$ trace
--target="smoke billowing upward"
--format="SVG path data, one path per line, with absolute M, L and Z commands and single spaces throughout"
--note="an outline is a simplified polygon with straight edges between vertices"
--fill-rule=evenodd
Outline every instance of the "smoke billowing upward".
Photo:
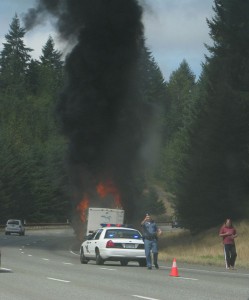
M 144 46 L 143 27 L 141 22 L 142 10 L 136 0 L 40 0 L 36 8 L 30 10 L 26 17 L 26 28 L 30 29 L 38 23 L 49 13 L 57 19 L 57 28 L 62 38 L 67 39 L 76 37 L 77 43 L 67 58 L 65 67 L 67 80 L 59 102 L 58 109 L 63 131 L 69 140 L 69 161 L 72 184 L 74 187 L 73 196 L 76 205 L 82 198 L 87 193 L 93 202 L 89 205 L 98 206 L 95 193 L 95 188 L 98 182 L 112 181 L 120 192 L 122 205 L 126 211 L 128 217 L 131 221 L 137 205 L 134 178 L 138 177 L 141 164 L 140 154 L 145 138 L 144 129 L 147 125 L 143 113 L 145 109 L 139 88 L 138 63 L 140 52 Z

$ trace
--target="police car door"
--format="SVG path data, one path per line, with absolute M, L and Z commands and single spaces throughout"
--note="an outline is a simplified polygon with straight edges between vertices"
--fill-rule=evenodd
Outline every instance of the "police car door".
M 96 233 L 92 240 L 89 241 L 88 246 L 89 256 L 94 257 L 96 256 L 95 251 L 96 247 L 98 247 L 99 241 L 100 236 L 103 230 L 104 229 L 99 229 Z

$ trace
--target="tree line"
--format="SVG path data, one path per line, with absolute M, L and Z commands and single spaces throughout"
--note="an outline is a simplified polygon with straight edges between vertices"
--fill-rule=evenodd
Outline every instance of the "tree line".
M 32 222 L 65 221 L 68 217 L 68 211 L 70 207 L 66 188 L 67 180 L 63 158 L 65 150 L 65 141 L 58 131 L 54 111 L 57 99 L 57 93 L 63 81 L 63 63 L 61 59 L 61 53 L 55 49 L 51 35 L 42 49 L 42 53 L 38 60 L 32 59 L 31 54 L 33 50 L 24 44 L 25 30 L 21 27 L 19 17 L 15 15 L 10 26 L 9 32 L 5 36 L 6 42 L 3 43 L 3 49 L 0 55 L 0 138 L 1 142 L 0 155 L 0 218 L 1 224 L 9 218 L 18 218 Z
M 199 231 L 220 224 L 227 218 L 237 220 L 248 218 L 249 208 L 248 202 L 249 190 L 249 147 L 249 109 L 249 50 L 248 46 L 249 38 L 249 0 L 215 0 L 213 5 L 214 17 L 207 22 L 214 45 L 206 45 L 209 52 L 202 66 L 202 73 L 198 81 L 194 82 L 194 77 L 186 62 L 182 63 L 179 68 L 171 76 L 167 85 L 168 97 L 168 108 L 165 115 L 164 142 L 162 149 L 161 161 L 157 177 L 162 179 L 167 190 L 171 192 L 176 211 L 183 224 L 193 232 Z
M 147 160 L 142 172 L 134 183 L 141 211 L 147 210 L 158 215 L 165 213 L 165 208 L 157 193 L 156 185 L 166 190 L 175 209 L 177 218 L 181 219 L 184 226 L 194 232 L 218 225 L 228 216 L 236 220 L 248 217 L 249 173 L 249 130 L 248 126 L 249 114 L 249 52 L 248 48 L 249 36 L 249 0 L 214 0 L 214 18 L 207 20 L 213 45 L 206 45 L 209 53 L 203 61 L 201 78 L 197 79 L 184 59 L 178 69 L 171 74 L 169 80 L 165 80 L 149 49 L 144 48 L 140 60 L 141 89 L 143 93 L 143 100 L 156 108 L 153 130 L 149 138 Z M 70 198 L 70 188 L 65 161 L 65 154 L 67 150 L 67 141 L 60 133 L 55 111 L 59 91 L 62 87 L 65 77 L 61 53 L 55 49 L 53 38 L 49 36 L 38 61 L 31 58 L 32 49 L 26 47 L 23 41 L 24 31 L 16 14 L 12 22 L 0 55 L 0 137 L 1 141 L 0 156 L 0 221 L 14 216 L 31 221 L 60 221 L 70 218 L 71 205 Z

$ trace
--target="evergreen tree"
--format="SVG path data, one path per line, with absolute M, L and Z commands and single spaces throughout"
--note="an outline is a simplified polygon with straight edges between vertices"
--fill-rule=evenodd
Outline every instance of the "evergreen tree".
M 31 58 L 30 53 L 33 50 L 25 46 L 23 39 L 26 33 L 24 29 L 20 26 L 20 22 L 18 17 L 16 13 L 13 19 L 10 28 L 9 33 L 5 35 L 6 41 L 3 45 L 3 49 L 0 55 L 0 78 L 2 87 L 9 90 L 13 91 L 12 92 L 16 90 L 19 94 L 21 91 L 25 91 L 26 77 L 29 64 Z
M 196 88 L 195 77 L 188 64 L 184 59 L 178 69 L 171 74 L 167 87 L 168 107 L 165 116 L 163 135 L 164 139 L 163 140 L 162 152 L 160 164 L 158 168 L 158 175 L 163 181 L 166 188 L 170 193 L 175 193 L 177 186 L 177 177 L 182 168 L 189 145 L 189 133 L 195 116 L 194 111 L 196 100 Z
M 29 81 L 30 89 L 36 94 L 45 96 L 52 93 L 55 97 L 56 96 L 62 84 L 63 80 L 63 61 L 61 60 L 62 54 L 57 50 L 55 50 L 55 45 L 53 40 L 50 35 L 48 39 L 42 50 L 42 54 L 39 61 L 32 60 L 30 65 L 29 72 Z
M 249 162 L 248 150 L 249 142 L 249 130 L 248 126 L 249 112 L 249 91 L 248 87 L 249 65 L 249 18 L 249 0 L 215 0 L 214 5 L 215 17 L 208 21 L 211 36 L 214 42 L 213 46 L 208 47 L 210 54 L 204 66 L 200 84 L 200 95 L 199 104 L 201 108 L 200 114 L 195 126 L 194 133 L 191 138 L 191 150 L 185 167 L 182 176 L 180 177 L 181 187 L 177 192 L 177 210 L 187 226 L 193 231 L 201 230 L 218 224 L 227 217 L 238 219 L 248 216 L 249 172 L 248 166 Z
M 6 37 L 7 41 L 4 46 L 0 59 L 0 78 L 1 82 L 0 97 L 0 142 L 2 146 L 0 150 L 0 218 L 3 223 L 6 219 L 14 217 L 27 220 L 27 222 L 65 221 L 68 217 L 69 203 L 66 174 L 63 163 L 65 150 L 65 140 L 58 135 L 55 121 L 54 108 L 57 98 L 57 94 L 59 87 L 59 77 L 62 81 L 62 65 L 53 60 L 50 66 L 44 60 L 44 64 L 36 60 L 30 60 L 30 49 L 25 47 L 22 39 L 26 33 L 20 26 L 19 20 L 16 15 L 11 24 L 11 30 Z
M 58 71 L 58 73 L 60 73 L 63 65 L 63 63 L 61 59 L 62 55 L 58 50 L 55 50 L 55 46 L 53 38 L 50 35 L 46 43 L 42 49 L 42 54 L 40 57 L 41 65 L 50 67 L 51 68 Z
M 29 66 L 29 69 L 27 75 L 27 83 L 29 92 L 34 95 L 37 95 L 41 85 L 40 84 L 40 71 L 41 73 L 40 63 L 39 61 L 35 59 L 31 59 Z
M 165 135 L 166 142 L 169 142 L 172 138 L 179 130 L 185 126 L 189 116 L 190 110 L 191 105 L 193 101 L 193 96 L 195 92 L 195 76 L 191 70 L 186 60 L 183 60 L 178 69 L 171 74 L 167 88 L 168 95 L 169 101 L 169 108 L 167 112 L 166 122 L 165 127 L 166 137 Z

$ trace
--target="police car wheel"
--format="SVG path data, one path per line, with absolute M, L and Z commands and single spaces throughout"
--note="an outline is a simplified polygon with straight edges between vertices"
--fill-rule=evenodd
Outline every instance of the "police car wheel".
M 81 249 L 80 254 L 80 260 L 81 264 L 87 264 L 88 262 L 88 261 L 85 256 L 84 253 L 83 249 Z
M 101 256 L 100 255 L 99 250 L 96 250 L 96 264 L 99 265 L 103 265 L 104 262 Z

